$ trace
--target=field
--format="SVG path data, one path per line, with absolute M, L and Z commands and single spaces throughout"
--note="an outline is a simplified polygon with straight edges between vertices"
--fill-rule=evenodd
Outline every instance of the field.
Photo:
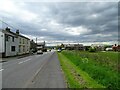
M 66 81 L 69 89 L 70 88 L 107 88 L 112 90 L 116 90 L 120 89 L 120 85 L 118 85 L 120 81 L 120 70 L 119 66 L 120 66 L 118 62 L 119 55 L 120 53 L 116 52 L 98 52 L 92 53 L 94 52 L 78 51 L 63 51 L 60 53 L 58 53 L 58 55 L 63 71 L 65 75 Z

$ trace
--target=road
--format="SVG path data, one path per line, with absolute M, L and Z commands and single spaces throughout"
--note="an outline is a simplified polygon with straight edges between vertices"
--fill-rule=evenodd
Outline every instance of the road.
M 42 55 L 35 55 L 22 58 L 8 61 L 9 62 L 4 62 L 2 65 L 2 69 L 0 69 L 0 72 L 2 72 L 2 88 L 64 88 L 66 87 L 64 77 L 62 72 L 61 69 L 60 65 L 56 52 L 50 52 Z

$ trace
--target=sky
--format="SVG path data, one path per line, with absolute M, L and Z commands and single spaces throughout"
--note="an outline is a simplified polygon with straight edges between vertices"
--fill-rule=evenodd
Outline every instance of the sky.
M 28 1 L 24 0 L 20 0 L 18 3 L 18 0 L 0 0 L 0 20 L 5 22 L 12 28 L 11 30 L 15 32 L 16 29 L 19 29 L 21 34 L 31 39 L 36 40 L 36 37 L 38 42 L 45 41 L 46 41 L 47 45 L 55 45 L 63 43 L 82 43 L 87 45 L 93 43 L 113 44 L 117 42 L 118 40 L 118 2 L 109 1 L 105 2 L 105 0 L 103 1 L 98 2 L 92 1 L 80 2 L 82 1 L 77 0 L 77 2 L 68 1 L 68 0 L 65 3 L 65 0 L 59 1 L 54 1 L 50 2 L 43 0 L 45 1 L 40 1 L 30 0 Z M 2 28 L 6 27 L 6 23 L 2 23 Z

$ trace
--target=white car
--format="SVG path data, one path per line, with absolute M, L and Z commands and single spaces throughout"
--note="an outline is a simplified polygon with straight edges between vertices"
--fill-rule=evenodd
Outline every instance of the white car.
M 43 53 L 40 49 L 39 51 L 38 49 L 37 54 L 43 54 Z
M 110 48 L 106 48 L 106 51 L 112 51 L 114 49 Z
M 61 49 L 56 50 L 59 52 L 61 52 Z

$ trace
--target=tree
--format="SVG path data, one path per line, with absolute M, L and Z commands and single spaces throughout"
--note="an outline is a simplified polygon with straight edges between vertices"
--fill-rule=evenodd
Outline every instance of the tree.
M 61 47 L 62 48 L 64 48 L 64 44 L 62 42 Z
M 89 52 L 96 52 L 96 48 L 94 48 L 90 47 L 89 50 Z
M 61 49 L 61 45 L 57 45 L 56 48 L 57 49 Z
M 36 51 L 37 53 L 37 45 L 32 39 L 30 42 L 30 50 L 35 53 Z

